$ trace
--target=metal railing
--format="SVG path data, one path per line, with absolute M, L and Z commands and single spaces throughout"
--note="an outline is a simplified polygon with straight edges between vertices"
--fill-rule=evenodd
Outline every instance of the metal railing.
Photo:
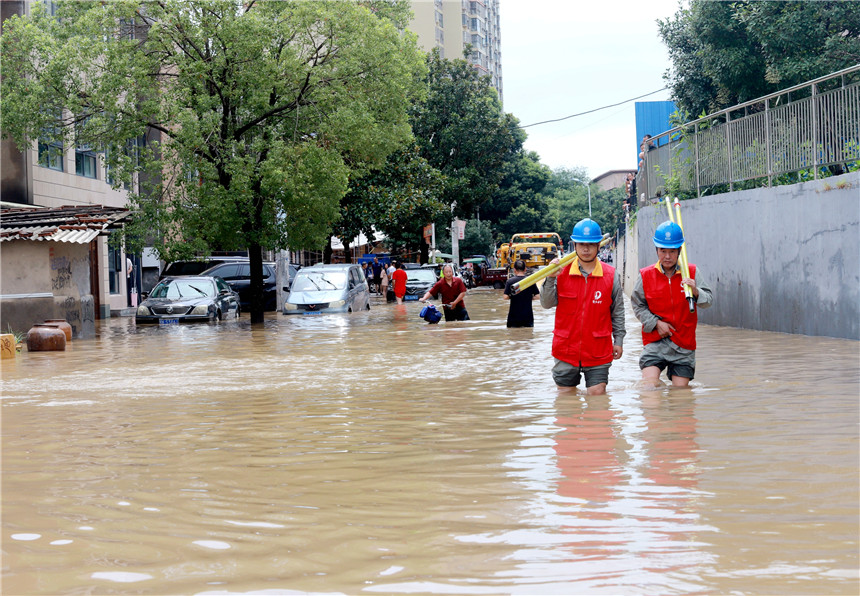
M 818 179 L 822 167 L 829 166 L 837 172 L 860 160 L 860 64 L 840 71 L 706 116 L 654 136 L 652 140 L 658 145 L 645 153 L 643 165 L 637 174 L 637 187 L 640 205 L 664 195 L 672 187 L 701 196 L 708 193 L 735 190 L 735 184 L 764 178 L 770 186 L 776 177 L 791 173 L 811 171 L 811 178 Z

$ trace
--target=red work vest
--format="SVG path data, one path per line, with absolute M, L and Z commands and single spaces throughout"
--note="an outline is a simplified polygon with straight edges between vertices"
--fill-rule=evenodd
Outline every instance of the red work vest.
M 576 259 L 571 264 L 561 270 L 557 278 L 558 305 L 556 311 L 552 355 L 556 358 L 576 366 L 595 366 L 610 363 L 613 359 L 611 307 L 615 271 L 613 267 L 599 261 L 593 272 L 586 278 L 580 272 Z
M 685 349 L 696 350 L 697 307 L 691 314 L 681 281 L 682 276 L 679 270 L 669 279 L 658 266 L 654 265 L 640 270 L 642 278 L 644 295 L 650 311 L 664 321 L 670 323 L 675 329 L 670 339 L 675 344 Z M 656 328 L 650 332 L 642 331 L 643 345 L 662 340 Z M 689 264 L 691 278 L 695 279 L 696 269 L 695 265 Z

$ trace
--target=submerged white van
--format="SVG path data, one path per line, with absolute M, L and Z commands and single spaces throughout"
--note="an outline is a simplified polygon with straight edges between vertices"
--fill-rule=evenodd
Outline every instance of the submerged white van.
M 299 270 L 292 284 L 290 293 L 283 306 L 283 315 L 318 315 L 326 313 L 352 312 L 370 309 L 370 294 L 365 276 L 360 266 L 355 264 L 331 264 L 306 267 Z

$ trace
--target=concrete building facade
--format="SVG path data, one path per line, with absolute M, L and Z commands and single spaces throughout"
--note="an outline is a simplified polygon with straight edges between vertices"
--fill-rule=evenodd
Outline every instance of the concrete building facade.
M 412 0 L 414 16 L 408 28 L 417 34 L 421 47 L 427 51 L 438 48 L 442 57 L 448 59 L 456 59 L 463 58 L 463 52 L 467 45 L 471 45 L 471 52 L 466 59 L 480 75 L 490 76 L 493 87 L 497 90 L 501 101 L 503 97 L 499 10 L 500 0 Z
M 66 206 L 98 205 L 125 208 L 128 203 L 128 189 L 112 189 L 109 174 L 102 161 L 100 152 L 91 147 L 57 146 L 46 146 L 34 138 L 29 148 L 20 148 L 10 139 L 0 141 L 0 200 L 10 206 L 26 205 L 51 208 Z M 95 318 L 105 318 L 129 306 L 126 270 L 126 256 L 122 248 L 111 247 L 107 237 L 101 236 L 93 240 L 94 248 L 87 253 L 97 260 L 93 271 L 99 276 L 98 285 L 101 295 L 94 298 L 99 307 Z M 26 14 L 29 10 L 29 1 L 4 1 L 0 5 L 0 19 L 5 20 L 15 14 Z M 148 142 L 142 138 L 134 142 L 142 144 Z M 0 286 L 0 297 L 7 292 Z M 3 265 L 7 265 L 5 257 Z

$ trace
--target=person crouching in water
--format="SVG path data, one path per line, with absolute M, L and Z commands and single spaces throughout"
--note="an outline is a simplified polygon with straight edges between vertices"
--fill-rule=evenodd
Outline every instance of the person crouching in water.
M 556 307 L 552 354 L 556 362 L 552 372 L 555 383 L 562 389 L 575 389 L 584 375 L 587 395 L 599 395 L 605 393 L 612 359 L 621 359 L 623 352 L 622 342 L 626 334 L 622 284 L 614 267 L 598 260 L 598 251 L 602 235 L 599 225 L 588 217 L 575 224 L 571 237 L 577 257 L 558 272 L 547 277 L 540 295 L 541 305 L 545 308 Z M 551 263 L 558 263 L 557 257 Z
M 454 272 L 453 265 L 449 263 L 444 265 L 442 271 L 444 277 L 434 284 L 419 301 L 424 302 L 432 296 L 441 295 L 443 303 L 443 310 L 446 322 L 451 321 L 461 321 L 470 320 L 464 301 L 467 289 L 462 279 L 454 276 Z
M 642 324 L 643 349 L 639 362 L 642 373 L 642 385 L 650 389 L 662 386 L 659 376 L 664 368 L 668 368 L 667 374 L 674 387 L 687 387 L 694 376 L 695 364 L 697 314 L 698 308 L 709 308 L 713 302 L 713 293 L 701 278 L 695 265 L 689 264 L 690 278 L 683 278 L 678 261 L 681 247 L 684 243 L 683 229 L 674 222 L 666 221 L 658 226 L 653 239 L 656 249 L 658 260 L 655 265 L 641 269 L 631 298 L 634 313 Z M 688 286 L 695 301 L 694 311 L 690 312 L 689 303 L 685 298 L 684 286 Z

